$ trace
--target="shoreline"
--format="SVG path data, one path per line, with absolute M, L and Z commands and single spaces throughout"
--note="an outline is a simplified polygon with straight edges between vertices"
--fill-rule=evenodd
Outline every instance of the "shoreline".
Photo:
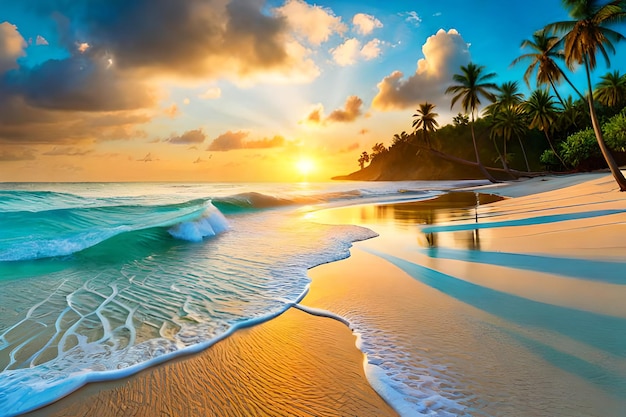
M 376 384 L 377 377 L 365 379 L 373 370 L 363 361 L 373 359 L 357 350 L 354 344 L 355 337 L 344 324 L 298 312 L 291 308 L 282 315 L 262 324 L 240 331 L 200 353 L 150 368 L 130 378 L 110 383 L 90 384 L 56 403 L 25 415 L 89 415 L 89 404 L 121 403 L 127 408 L 108 415 L 123 415 L 131 411 L 126 403 L 129 398 L 134 405 L 139 403 L 139 397 L 148 393 L 153 397 L 163 398 L 159 403 L 164 407 L 174 407 L 175 401 L 183 407 L 191 400 L 198 401 L 198 392 L 172 393 L 171 388 L 177 385 L 163 382 L 171 377 L 186 378 L 180 375 L 194 375 L 193 383 L 202 385 L 203 398 L 212 400 L 204 404 L 204 413 L 213 412 L 245 415 L 255 409 L 245 399 L 253 398 L 265 407 L 269 407 L 281 396 L 279 392 L 269 406 L 262 401 L 273 396 L 266 394 L 274 388 L 284 389 L 284 381 L 269 390 L 270 384 L 263 384 L 262 394 L 258 394 L 253 383 L 227 378 L 228 369 L 219 368 L 222 362 L 231 363 L 236 356 L 245 352 L 256 355 L 247 366 L 237 371 L 250 377 L 253 363 L 273 345 L 272 338 L 284 333 L 291 323 L 298 322 L 297 328 L 308 328 L 317 322 L 315 331 L 307 336 L 309 341 L 326 334 L 320 343 L 307 343 L 299 339 L 305 345 L 302 351 L 291 345 L 287 351 L 273 350 L 275 357 L 270 359 L 274 365 L 261 369 L 254 368 L 258 375 L 266 371 L 273 374 L 281 374 L 272 370 L 272 366 L 278 366 L 286 353 L 295 354 L 295 361 L 302 367 L 306 359 L 319 364 L 308 368 L 313 380 L 301 394 L 289 393 L 290 400 L 302 408 L 303 399 L 308 399 L 310 405 L 321 407 L 328 412 L 323 415 L 333 415 L 331 409 L 339 415 L 345 415 L 338 406 L 347 407 L 346 401 L 356 407 L 358 415 L 395 415 L 388 403 L 393 403 L 402 414 L 408 414 L 411 404 L 404 408 L 393 389 Z M 445 265 L 452 264 L 449 268 L 431 256 L 424 257 L 424 253 L 415 254 L 415 239 L 419 233 L 401 221 L 402 232 L 375 222 L 381 236 L 364 242 L 356 242 L 351 251 L 351 258 L 322 265 L 308 271 L 312 281 L 310 291 L 300 303 L 304 306 L 325 309 L 345 318 L 354 326 L 375 326 L 395 329 L 387 336 L 394 337 L 393 331 L 415 334 L 408 339 L 421 348 L 414 350 L 406 340 L 394 340 L 397 346 L 402 345 L 414 360 L 419 360 L 424 352 L 424 339 L 434 350 L 441 342 L 456 355 L 464 356 L 469 353 L 455 351 L 446 340 L 448 329 L 425 327 L 405 323 L 394 318 L 428 317 L 433 323 L 442 319 L 455 323 L 455 330 L 465 342 L 466 350 L 486 353 L 494 359 L 494 365 L 513 373 L 526 375 L 529 380 L 537 376 L 515 364 L 506 364 L 507 357 L 497 357 L 500 353 L 484 349 L 474 335 L 468 334 L 464 327 L 472 327 L 469 321 L 462 326 L 456 314 L 461 310 L 474 320 L 483 320 L 491 326 L 501 326 L 493 318 L 483 316 L 494 313 L 476 306 L 458 306 L 445 292 L 420 282 L 413 274 L 400 267 L 401 263 L 392 259 L 396 254 L 403 260 L 425 265 L 437 271 L 459 276 L 460 271 L 475 282 L 478 272 L 492 278 L 500 272 L 481 265 L 476 272 L 467 271 L 467 263 L 462 259 L 447 259 Z M 475 187 L 476 192 L 488 191 L 511 198 L 492 205 L 479 207 L 481 221 L 490 221 L 494 218 L 512 220 L 526 216 L 533 210 L 569 212 L 576 210 L 566 205 L 552 209 L 548 206 L 564 199 L 557 192 L 538 198 L 537 194 L 548 193 L 570 186 L 579 187 L 573 191 L 581 195 L 570 197 L 582 207 L 586 204 L 602 205 L 603 201 L 591 201 L 594 194 L 616 192 L 614 203 L 623 204 L 624 200 L 616 191 L 610 191 L 612 179 L 603 172 L 569 177 L 531 179 L 512 183 Z M 463 372 L 451 371 L 445 366 L 439 372 L 440 381 L 420 380 L 417 388 L 429 394 L 416 399 L 418 403 L 425 403 L 424 411 L 439 411 L 448 413 L 452 410 L 462 414 L 466 408 L 476 405 L 454 397 L 456 391 L 463 391 L 464 387 L 456 380 L 470 374 L 484 383 L 485 376 L 471 367 Z M 340 378 L 348 374 L 355 377 L 354 382 L 346 383 L 336 377 L 322 384 L 335 393 L 343 387 L 358 385 L 359 389 L 341 393 L 341 398 L 335 401 L 332 395 L 325 395 L 322 405 L 304 395 L 312 389 L 321 397 L 322 388 L 312 388 L 315 381 L 324 381 L 323 375 L 343 365 L 356 365 L 362 370 L 357 376 L 354 371 L 339 372 Z M 590 412 L 608 402 L 606 395 L 564 374 L 558 369 L 549 369 L 549 375 L 567 382 L 567 388 L 594 394 L 595 399 L 586 394 L 580 413 Z M 565 248 L 551 248 L 555 240 L 551 240 L 540 247 L 544 253 L 560 255 L 569 254 L 585 257 L 598 257 L 597 253 L 589 250 L 575 251 L 576 240 Z M 511 237 L 496 229 L 488 229 L 481 238 L 481 250 L 490 250 L 490 242 L 497 241 L 499 245 Z M 516 401 L 526 401 L 532 387 L 524 385 L 524 398 L 514 398 L 508 404 L 501 404 L 494 410 L 483 404 L 487 410 L 498 412 L 513 412 Z M 242 349 L 246 338 L 254 337 L 256 332 L 265 332 L 267 327 L 271 336 L 253 349 Z M 338 212 L 351 213 L 360 208 L 348 207 L 327 210 L 323 218 L 339 223 L 345 222 L 346 217 L 338 216 Z M 220 358 L 213 365 L 211 384 L 200 382 L 207 375 L 198 375 L 198 371 L 204 367 L 212 354 Z M 520 236 L 519 228 L 512 240 L 517 241 L 504 248 L 516 253 L 533 242 Z M 515 346 L 515 354 L 535 364 L 539 359 Z M 576 305 L 576 296 L 568 294 L 559 303 L 565 306 Z M 561 223 L 548 233 L 555 235 L 570 234 Z M 462 369 L 468 365 L 455 359 L 448 363 L 450 369 Z M 584 227 L 601 227 L 590 218 L 582 218 L 575 221 L 584 222 Z M 144 404 L 144 408 L 135 408 L 149 415 L 156 412 L 153 404 Z M 566 386 L 560 383 L 553 389 L 555 394 L 564 395 Z M 432 373 L 432 364 L 419 364 L 424 374 Z M 619 245 L 605 257 L 614 258 L 624 247 Z M 618 415 L 619 408 L 604 410 L 604 415 Z M 409 307 L 417 302 L 428 305 L 430 309 Z M 502 290 L 524 294 L 519 288 Z M 270 407 L 265 412 L 284 415 Z M 387 403 L 372 389 L 372 385 L 382 394 Z M 342 342 L 329 345 L 328 338 Z M 292 404 L 281 410 L 286 412 L 296 405 Z M 538 227 L 534 225 L 525 225 L 526 230 Z M 602 236 L 612 231 L 603 229 Z M 183 415 L 194 415 L 185 413 L 186 408 L 181 408 Z M 324 360 L 319 361 L 320 355 L 327 355 Z M 181 369 L 169 368 L 183 364 Z M 341 358 L 335 350 L 343 351 Z M 144 379 L 141 383 L 130 381 Z M 376 271 L 382 271 L 383 279 Z M 450 315 L 448 310 L 453 310 L 455 314 Z M 398 241 L 403 246 L 398 250 Z M 574 352 L 581 356 L 587 353 Z M 362 388 L 364 383 L 370 389 Z M 361 339 L 358 343 L 368 343 Z M 584 347 L 574 347 L 580 351 Z M 619 401 L 615 407 L 623 405 Z M 363 277 L 369 277 L 366 283 Z

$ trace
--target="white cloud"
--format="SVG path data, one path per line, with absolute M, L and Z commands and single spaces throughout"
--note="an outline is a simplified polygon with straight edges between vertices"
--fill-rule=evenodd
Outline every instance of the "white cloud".
M 357 60 L 360 54 L 361 46 L 360 42 L 355 38 L 349 38 L 342 44 L 338 46 L 330 51 L 332 55 L 334 60 L 338 65 L 343 66 L 353 65 Z
M 341 66 L 345 66 L 354 65 L 359 59 L 370 60 L 374 59 L 380 56 L 383 42 L 378 39 L 373 39 L 364 45 L 356 38 L 349 38 L 342 44 L 333 49 L 330 50 L 331 55 L 336 63 Z
M 376 18 L 374 16 L 362 13 L 357 13 L 353 18 L 352 22 L 357 32 L 362 35 L 367 35 L 371 33 L 374 29 L 383 27 L 383 24 Z
M 41 35 L 37 35 L 35 43 L 36 43 L 36 45 L 42 46 L 49 45 L 48 41 L 42 36 Z
M 7 22 L 0 23 L 0 75 L 7 71 L 18 67 L 16 60 L 25 55 L 24 49 L 27 47 L 27 42 L 18 31 L 16 26 Z
M 412 23 L 417 26 L 421 25 L 422 19 L 418 14 L 418 13 L 414 11 L 410 11 L 405 13 L 406 17 L 405 21 L 411 23 Z
M 198 95 L 199 98 L 204 99 L 216 99 L 221 97 L 221 89 L 218 87 L 211 87 L 208 89 L 203 93 Z
M 437 105 L 449 107 L 450 99 L 443 93 L 451 83 L 453 74 L 458 73 L 462 65 L 466 65 L 470 60 L 469 46 L 455 29 L 451 29 L 447 32 L 441 28 L 435 35 L 429 37 L 422 47 L 423 58 L 418 61 L 416 72 L 405 80 L 402 72 L 396 70 L 386 77 L 377 85 L 379 90 L 371 106 L 380 110 L 406 109 L 420 102 L 428 101 Z
M 327 41 L 332 34 L 337 33 L 344 33 L 347 28 L 341 21 L 340 17 L 335 16 L 332 10 L 314 5 L 310 5 L 301 0 L 287 0 L 283 6 L 275 9 L 275 12 L 286 19 L 290 27 L 299 35 L 304 37 L 313 45 L 318 45 Z
M 371 60 L 377 58 L 381 53 L 381 46 L 382 42 L 378 39 L 373 39 L 370 41 L 361 48 L 360 53 L 366 60 Z

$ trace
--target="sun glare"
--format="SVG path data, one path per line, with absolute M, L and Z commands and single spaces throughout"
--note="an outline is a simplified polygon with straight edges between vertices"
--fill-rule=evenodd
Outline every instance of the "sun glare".
M 314 171 L 315 167 L 315 166 L 314 162 L 310 159 L 306 158 L 302 158 L 297 161 L 295 165 L 298 172 L 300 174 L 305 176 L 309 174 Z

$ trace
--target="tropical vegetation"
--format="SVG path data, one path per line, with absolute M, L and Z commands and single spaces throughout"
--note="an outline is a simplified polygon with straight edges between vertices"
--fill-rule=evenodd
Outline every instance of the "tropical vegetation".
M 534 175 L 547 171 L 569 171 L 597 169 L 608 166 L 621 191 L 626 191 L 626 180 L 618 165 L 626 163 L 626 76 L 615 70 L 601 76 L 594 89 L 590 75 L 597 68 L 597 55 L 601 55 L 609 66 L 611 54 L 615 54 L 615 43 L 626 38 L 611 27 L 616 23 L 626 21 L 626 2 L 619 0 L 561 0 L 572 20 L 548 24 L 520 44 L 525 52 L 513 61 L 512 65 L 527 64 L 523 80 L 529 88 L 533 80 L 536 87 L 527 98 L 521 93 L 517 81 L 507 81 L 497 86 L 493 81 L 495 75 L 482 66 L 472 62 L 459 68 L 446 92 L 450 96 L 451 110 L 458 102 L 463 112 L 454 117 L 451 125 L 439 126 L 435 105 L 427 101 L 419 105 L 413 117 L 412 132 L 393 135 L 391 146 L 387 147 L 377 142 L 371 153 L 363 152 L 358 160 L 361 170 L 350 175 L 356 179 L 403 179 L 399 170 L 404 169 L 415 179 L 482 177 L 492 181 L 525 175 Z M 580 67 L 584 69 L 587 82 L 582 95 L 566 73 Z M 559 88 L 564 80 L 577 95 L 564 97 Z M 490 166 L 500 161 L 502 168 Z

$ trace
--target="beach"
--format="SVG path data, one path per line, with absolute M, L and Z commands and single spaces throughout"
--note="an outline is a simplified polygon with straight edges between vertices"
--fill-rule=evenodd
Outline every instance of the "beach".
M 561 416 L 621 416 L 626 408 L 626 341 L 625 274 L 626 195 L 619 193 L 609 173 L 597 173 L 557 177 L 546 177 L 463 190 L 481 199 L 475 192 L 507 197 L 500 201 L 460 208 L 468 203 L 429 202 L 359 205 L 304 213 L 311 222 L 361 225 L 375 231 L 380 236 L 353 244 L 349 258 L 309 269 L 310 287 L 304 299 L 273 320 L 239 330 L 200 353 L 152 367 L 123 380 L 90 384 L 61 400 L 29 415 L 63 416 L 76 415 L 314 415 Z

